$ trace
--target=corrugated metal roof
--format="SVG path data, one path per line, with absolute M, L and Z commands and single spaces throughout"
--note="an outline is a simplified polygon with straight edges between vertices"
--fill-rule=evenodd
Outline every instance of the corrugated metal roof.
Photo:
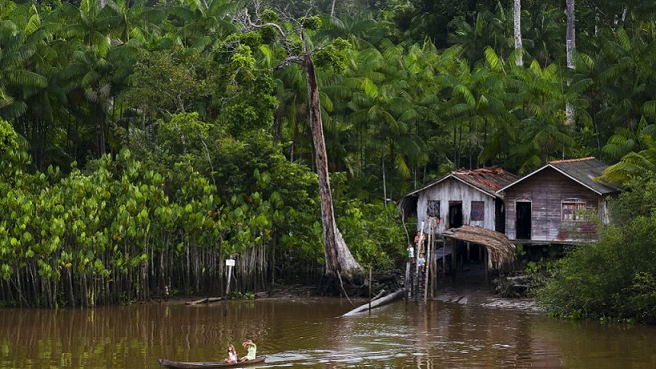
M 522 181 L 540 172 L 546 168 L 552 168 L 594 192 L 600 195 L 604 195 L 620 191 L 620 189 L 596 180 L 597 177 L 601 176 L 607 165 L 601 161 L 593 157 L 562 160 L 550 161 L 544 166 L 526 176 L 497 191 L 502 192 Z
M 473 170 L 462 170 L 454 171 L 406 195 L 405 197 L 414 195 L 443 181 L 449 178 L 454 178 L 493 197 L 502 197 L 496 192 L 501 188 L 516 181 L 519 177 L 498 167 L 490 167 L 486 168 L 481 168 Z
M 551 165 L 555 169 L 601 195 L 608 194 L 619 191 L 619 189 L 594 179 L 600 176 L 607 167 L 607 165 L 601 161 L 593 157 L 579 159 L 554 161 L 549 162 L 548 165 Z

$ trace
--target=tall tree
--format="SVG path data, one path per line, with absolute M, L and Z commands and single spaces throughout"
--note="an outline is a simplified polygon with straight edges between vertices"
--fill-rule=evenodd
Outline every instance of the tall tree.
M 363 270 L 352 255 L 337 226 L 335 218 L 323 129 L 319 92 L 314 59 L 316 58 L 327 65 L 337 68 L 343 67 L 343 56 L 348 43 L 340 38 L 322 46 L 314 46 L 308 33 L 319 28 L 321 24 L 319 17 L 304 17 L 296 24 L 294 33 L 287 33 L 284 27 L 276 23 L 280 16 L 272 11 L 265 11 L 260 19 L 253 21 L 247 9 L 242 12 L 241 21 L 247 31 L 252 29 L 277 32 L 280 42 L 284 45 L 286 56 L 274 69 L 284 68 L 292 64 L 297 64 L 301 66 L 305 73 L 308 97 L 310 124 L 313 141 L 315 148 L 315 161 L 319 182 L 326 265 L 326 272 L 330 274 L 336 273 L 341 279 L 341 275 L 351 278 Z M 260 18 L 260 10 L 256 9 L 255 14 Z
M 576 48 L 575 35 L 575 0 L 566 0 L 566 11 L 565 11 L 567 20 L 566 31 L 566 48 L 567 66 L 571 71 L 575 70 L 574 53 Z M 567 101 L 566 106 L 566 124 L 573 125 L 575 121 L 575 115 L 574 110 L 571 104 Z M 568 87 L 571 83 L 571 79 L 568 79 Z
M 517 66 L 522 66 L 523 64 L 522 44 L 521 21 L 521 0 L 514 0 L 513 16 L 514 30 L 514 38 L 515 48 L 518 52 L 518 54 L 515 61 Z

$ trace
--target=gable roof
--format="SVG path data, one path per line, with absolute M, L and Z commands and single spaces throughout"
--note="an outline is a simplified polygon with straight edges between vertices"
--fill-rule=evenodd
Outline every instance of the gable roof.
M 550 161 L 544 166 L 497 191 L 502 192 L 526 179 L 531 177 L 547 168 L 551 168 L 559 172 L 569 178 L 599 195 L 607 195 L 618 191 L 620 189 L 594 179 L 600 176 L 607 167 L 603 162 L 593 157 L 586 157 L 584 158 Z
M 473 170 L 462 170 L 454 171 L 406 195 L 406 197 L 415 195 L 448 179 L 452 178 L 463 183 L 492 197 L 499 198 L 503 196 L 496 191 L 510 184 L 518 179 L 519 177 L 498 167 L 490 167 L 488 168 L 481 168 Z

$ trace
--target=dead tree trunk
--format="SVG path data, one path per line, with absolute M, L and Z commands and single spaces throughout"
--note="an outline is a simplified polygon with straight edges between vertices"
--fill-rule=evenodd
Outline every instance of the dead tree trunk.
M 337 272 L 349 279 L 355 274 L 363 272 L 363 268 L 357 263 L 344 241 L 336 225 L 333 207 L 326 152 L 321 114 L 319 94 L 314 64 L 304 41 L 304 56 L 303 65 L 306 75 L 312 136 L 315 149 L 316 163 L 320 193 L 326 264 L 326 270 L 329 275 Z
M 402 298 L 404 294 L 406 289 L 400 289 L 395 292 L 388 295 L 384 297 L 371 302 L 360 306 L 342 315 L 342 317 L 355 315 L 355 314 L 363 312 L 386 304 L 398 299 Z

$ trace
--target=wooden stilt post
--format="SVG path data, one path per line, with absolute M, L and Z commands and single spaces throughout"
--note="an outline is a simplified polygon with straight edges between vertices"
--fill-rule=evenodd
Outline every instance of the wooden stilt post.
M 409 280 L 410 278 L 410 274 L 411 262 L 407 260 L 406 266 L 405 281 L 405 302 L 407 306 L 410 291 L 409 284 L 411 287 L 411 284 Z
M 485 277 L 486 285 L 490 286 L 489 285 L 489 279 L 488 272 L 489 274 L 488 267 L 488 262 L 489 258 L 488 251 L 486 250 L 484 250 L 484 254 L 485 272 Z
M 369 270 L 369 313 L 371 312 L 371 308 L 372 290 L 372 269 L 370 265 Z
M 425 268 L 425 272 L 424 279 L 425 277 L 424 294 L 424 302 L 427 302 L 430 271 L 430 261 L 429 263 L 431 252 L 431 243 L 433 239 L 433 223 L 432 219 L 429 223 L 429 228 L 428 241 L 426 253 L 425 258 L 426 260 L 424 268 Z
M 452 260 L 451 265 L 454 276 L 455 275 L 457 270 L 457 245 L 458 241 L 457 240 L 453 240 L 452 251 Z
M 235 264 L 235 260 L 231 258 L 226 260 L 226 265 L 228 268 L 228 274 L 227 285 L 225 295 L 224 312 L 224 316 L 227 316 L 227 300 L 230 293 L 231 278 L 232 272 L 232 268 L 233 268 Z
M 435 234 L 433 240 L 433 253 L 431 262 L 432 262 L 433 275 L 433 279 L 432 284 L 433 284 L 432 293 L 431 297 L 434 299 L 436 297 L 437 293 L 438 274 L 437 263 L 436 254 L 437 256 L 436 250 L 437 252 L 437 226 L 436 224 Z
M 448 238 L 444 237 L 443 238 L 444 243 L 442 256 L 443 272 L 443 280 L 447 279 L 446 278 L 446 255 L 447 239 Z
M 419 263 L 417 262 L 420 250 L 423 244 L 424 231 L 424 222 L 422 221 L 419 238 L 416 249 L 415 256 L 415 273 L 413 279 L 413 296 L 416 302 L 418 299 L 418 292 L 419 290 L 418 281 Z

